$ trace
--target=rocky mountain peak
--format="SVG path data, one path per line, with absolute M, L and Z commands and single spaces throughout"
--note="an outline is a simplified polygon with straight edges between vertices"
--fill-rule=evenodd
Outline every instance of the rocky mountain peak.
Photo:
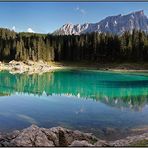
M 108 32 L 114 34 L 120 35 L 124 33 L 126 31 L 132 32 L 133 29 L 140 30 L 147 32 L 148 32 L 148 19 L 146 15 L 145 15 L 143 10 L 139 10 L 141 11 L 136 11 L 125 15 L 121 15 L 121 14 L 113 16 L 109 16 L 102 20 L 96 23 L 90 23 L 78 24 L 74 25 L 70 23 L 68 24 L 63 25 L 60 29 L 57 29 L 57 30 L 53 32 L 53 34 L 58 35 L 70 35 L 75 34 L 73 35 L 78 35 L 86 33 L 96 32 L 100 33 L 104 33 Z
M 144 15 L 144 10 L 140 10 L 141 11 L 132 12 L 136 15 Z

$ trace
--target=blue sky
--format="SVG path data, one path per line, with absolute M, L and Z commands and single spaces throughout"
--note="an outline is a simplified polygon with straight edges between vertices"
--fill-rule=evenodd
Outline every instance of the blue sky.
M 66 23 L 73 23 L 75 24 L 80 23 L 80 24 L 88 22 L 97 22 L 104 18 L 108 16 L 121 14 L 125 14 L 129 13 L 133 11 L 144 10 L 145 13 L 148 17 L 148 2 L 0 2 L 0 27 L 6 27 L 10 29 L 16 29 L 14 30 L 18 32 L 25 31 L 33 31 L 41 33 L 47 33 L 52 32 Z

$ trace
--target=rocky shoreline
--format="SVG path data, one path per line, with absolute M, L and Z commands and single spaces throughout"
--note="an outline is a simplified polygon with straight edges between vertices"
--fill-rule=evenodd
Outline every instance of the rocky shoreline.
M 47 129 L 48 128 L 41 128 L 35 125 L 33 125 L 20 131 L 17 130 L 7 134 L 0 134 L 0 146 L 7 146 L 5 147 L 14 146 L 53 146 L 100 146 L 141 146 L 141 144 L 140 143 L 144 141 L 147 142 L 148 142 L 148 133 L 146 133 L 139 135 L 127 137 L 124 139 L 113 141 L 108 141 L 102 140 L 98 138 L 90 133 L 84 133 L 77 130 L 73 131 L 65 128 L 59 127 L 55 127 Z
M 112 63 L 108 64 L 95 63 L 97 64 L 85 63 L 62 63 L 50 62 L 36 61 L 38 62 L 27 60 L 29 61 L 17 61 L 13 60 L 8 63 L 5 63 L 0 61 L 0 71 L 5 70 L 6 70 L 13 74 L 22 73 L 33 74 L 38 73 L 36 74 L 41 74 L 46 72 L 50 72 L 59 69 L 70 69 L 93 70 L 109 71 L 118 72 L 135 72 L 144 73 L 148 73 L 148 63 L 143 64 L 139 63 L 139 64 L 134 63 L 128 64 L 124 63 L 120 64 L 116 64 Z
M 9 72 L 14 74 L 21 73 L 25 73 L 32 74 L 37 73 L 41 74 L 47 72 L 49 72 L 53 70 L 59 69 L 62 67 L 58 66 L 55 66 L 51 65 L 46 62 L 40 61 L 36 62 L 30 61 L 21 62 L 23 61 L 13 61 L 15 60 L 11 61 L 8 63 L 4 63 L 0 62 L 0 71 L 5 70 L 9 71 Z

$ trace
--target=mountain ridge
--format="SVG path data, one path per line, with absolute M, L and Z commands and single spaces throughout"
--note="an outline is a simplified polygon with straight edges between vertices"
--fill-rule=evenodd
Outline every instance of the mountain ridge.
M 76 24 L 69 23 L 65 24 L 61 27 L 53 32 L 54 35 L 73 35 L 71 34 L 77 35 L 94 32 L 102 33 L 106 33 L 108 32 L 114 34 L 120 35 L 124 33 L 126 31 L 132 32 L 133 29 L 140 30 L 147 32 L 148 32 L 148 19 L 146 15 L 144 14 L 144 10 L 138 10 L 140 11 L 135 11 L 125 15 L 120 14 L 111 16 L 109 16 L 103 19 L 96 23 L 92 23 Z

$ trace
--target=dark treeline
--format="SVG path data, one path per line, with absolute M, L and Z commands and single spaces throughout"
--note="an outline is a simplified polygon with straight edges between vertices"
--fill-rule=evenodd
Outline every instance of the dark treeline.
M 0 29 L 0 61 L 21 60 L 31 60 L 36 61 L 40 60 L 47 61 L 81 61 L 104 62 L 135 62 L 148 61 L 148 34 L 144 33 L 145 32 L 133 30 L 133 33 L 126 32 L 121 36 L 114 35 L 101 33 L 102 34 L 96 33 L 85 34 L 79 35 L 75 35 L 55 36 L 48 34 L 21 33 L 17 33 L 13 31 L 6 29 Z

